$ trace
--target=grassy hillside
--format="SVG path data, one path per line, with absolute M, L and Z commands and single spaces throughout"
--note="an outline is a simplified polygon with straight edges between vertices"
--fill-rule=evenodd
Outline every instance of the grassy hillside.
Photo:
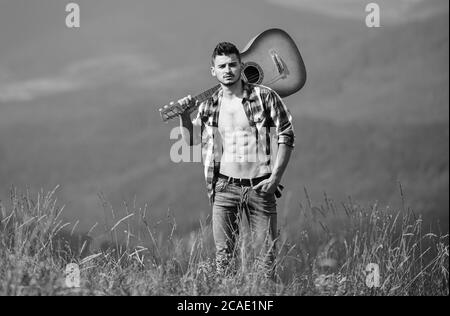
M 366 208 L 348 202 L 339 207 L 326 197 L 321 204 L 311 201 L 306 192 L 307 202 L 301 209 L 298 222 L 290 222 L 288 235 L 284 229 L 277 246 L 277 263 L 274 279 L 266 279 L 258 262 L 259 254 L 244 226 L 238 239 L 239 256 L 233 260 L 234 270 L 222 275 L 216 273 L 211 228 L 207 221 L 202 221 L 201 228 L 187 236 L 180 237 L 175 219 L 171 217 L 161 223 L 153 221 L 148 208 L 135 205 L 126 207 L 127 217 L 115 217 L 108 225 L 92 226 L 87 234 L 81 236 L 75 232 L 76 227 L 61 220 L 62 209 L 57 202 L 57 188 L 51 192 L 40 191 L 38 195 L 12 190 L 9 202 L 0 204 L 0 295 L 185 295 L 346 295 L 350 296 L 363 295 L 403 296 L 408 295 L 443 296 L 449 294 L 448 253 L 448 234 L 430 231 L 424 226 L 422 219 L 406 208 L 391 210 L 374 204 Z M 70 277 L 66 268 L 68 263 L 77 264 L 79 269 L 78 283 Z M 378 277 L 371 278 L 367 268 L 370 263 L 378 266 Z M 96 246 L 98 232 L 107 237 L 108 241 Z M 161 238 L 161 229 L 167 225 L 171 233 L 165 238 Z

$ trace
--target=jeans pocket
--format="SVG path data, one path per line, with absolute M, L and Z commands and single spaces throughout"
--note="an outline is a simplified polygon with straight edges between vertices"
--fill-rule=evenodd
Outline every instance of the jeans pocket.
M 215 192 L 221 192 L 225 190 L 228 184 L 228 183 L 225 179 L 219 178 L 216 183 L 215 188 Z
M 252 190 L 256 193 L 256 196 L 266 199 L 270 199 L 275 198 L 275 193 L 271 193 L 264 191 L 263 191 L 260 189 L 256 190 Z

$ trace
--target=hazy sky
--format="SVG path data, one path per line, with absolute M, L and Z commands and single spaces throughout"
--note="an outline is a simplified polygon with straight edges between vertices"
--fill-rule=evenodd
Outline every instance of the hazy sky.
M 222 23 L 226 27 L 228 16 L 233 17 L 233 11 L 244 5 L 250 6 L 261 2 L 253 0 L 231 0 L 224 2 L 209 0 L 158 0 L 146 1 L 142 0 L 74 1 L 80 5 L 82 26 L 79 30 L 73 31 L 65 27 L 65 5 L 69 1 L 49 0 L 6 0 L 0 2 L 0 86 L 0 102 L 18 101 L 23 102 L 30 101 L 38 97 L 93 88 L 120 80 L 133 84 L 150 86 L 164 83 L 164 78 L 170 80 L 176 77 L 189 76 L 196 68 L 191 65 L 168 68 L 162 64 L 164 60 L 164 47 L 176 47 L 181 38 L 200 30 L 205 35 L 200 35 L 199 43 L 213 37 L 202 24 L 204 17 L 206 25 L 213 23 Z M 370 1 L 356 0 L 265 0 L 268 4 L 291 8 L 302 11 L 309 10 L 336 18 L 349 19 L 365 19 L 364 7 Z M 414 17 L 431 14 L 444 8 L 448 10 L 448 0 L 379 0 L 375 2 L 381 6 L 381 23 L 399 22 Z M 152 39 L 152 46 L 140 47 L 148 39 Z M 275 22 L 281 18 L 274 16 Z M 239 21 L 245 25 L 246 21 Z M 270 12 L 270 6 L 266 9 Z
M 437 0 L 427 0 L 427 3 L 434 2 L 433 6 L 424 6 L 420 5 L 426 0 L 376 0 L 372 1 L 364 0 L 266 0 L 273 4 L 280 5 L 302 10 L 312 10 L 317 12 L 335 17 L 357 19 L 362 19 L 365 15 L 365 8 L 368 3 L 375 3 L 379 5 L 381 18 L 390 22 L 400 22 L 417 16 L 430 14 L 438 10 L 444 5 L 448 6 L 448 1 Z

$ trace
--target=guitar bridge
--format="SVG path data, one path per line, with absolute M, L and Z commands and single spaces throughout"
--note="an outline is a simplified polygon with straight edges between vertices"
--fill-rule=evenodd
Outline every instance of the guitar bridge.
M 281 58 L 279 56 L 277 52 L 273 49 L 268 53 L 270 53 L 272 60 L 277 68 L 278 72 L 280 76 L 285 77 L 286 75 L 286 70 L 285 65 Z

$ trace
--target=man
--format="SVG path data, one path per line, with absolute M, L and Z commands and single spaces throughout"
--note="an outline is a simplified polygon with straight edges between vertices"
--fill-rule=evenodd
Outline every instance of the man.
M 183 139 L 191 146 L 201 142 L 205 168 L 205 174 L 208 193 L 213 210 L 213 232 L 216 249 L 216 260 L 217 270 L 221 275 L 230 271 L 230 260 L 234 257 L 236 250 L 236 239 L 242 212 L 246 214 L 252 234 L 252 243 L 258 256 L 257 261 L 265 276 L 274 277 L 275 245 L 277 237 L 277 218 L 275 194 L 279 195 L 280 181 L 288 163 L 294 144 L 294 134 L 291 115 L 277 93 L 267 87 L 247 83 L 241 79 L 242 66 L 239 50 L 231 43 L 224 42 L 218 44 L 212 54 L 211 74 L 219 81 L 220 87 L 211 97 L 200 105 L 196 118 L 192 122 L 188 110 L 179 116 Z M 278 150 L 273 166 L 271 159 L 271 145 L 270 128 L 275 128 L 278 145 Z M 190 95 L 178 101 L 180 108 L 185 108 L 195 102 Z M 193 126 L 201 127 L 200 137 L 194 131 Z

